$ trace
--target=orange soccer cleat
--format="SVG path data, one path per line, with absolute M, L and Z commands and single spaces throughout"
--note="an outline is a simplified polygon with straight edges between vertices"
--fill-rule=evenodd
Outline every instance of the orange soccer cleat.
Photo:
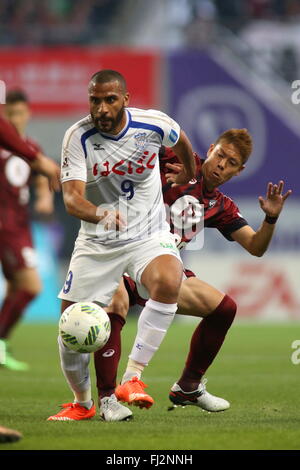
M 77 403 L 68 403 L 61 405 L 62 410 L 55 415 L 49 417 L 46 421 L 67 421 L 80 420 L 89 419 L 95 416 L 96 412 L 96 408 L 94 404 L 90 409 L 84 407 Z
M 138 377 L 135 377 L 121 385 L 117 386 L 115 393 L 116 396 L 119 401 L 126 402 L 131 405 L 139 406 L 141 408 L 150 408 L 154 402 L 153 398 L 143 390 L 148 386 L 142 382 Z

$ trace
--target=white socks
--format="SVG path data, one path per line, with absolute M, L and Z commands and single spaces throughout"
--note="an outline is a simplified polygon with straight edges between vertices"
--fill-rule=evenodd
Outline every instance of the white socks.
M 138 330 L 131 353 L 129 358 L 134 361 L 145 366 L 147 365 L 162 342 L 167 331 L 174 318 L 177 308 L 177 304 L 168 304 L 162 303 L 149 299 L 141 313 L 138 322 Z M 127 375 L 127 369 L 124 376 Z M 133 374 L 130 376 L 137 375 L 138 374 Z
M 61 359 L 61 367 L 67 381 L 75 397 L 75 401 L 89 409 L 93 403 L 91 397 L 91 385 L 89 371 L 90 353 L 78 353 L 68 349 L 63 343 L 59 335 L 58 339 L 60 359 Z

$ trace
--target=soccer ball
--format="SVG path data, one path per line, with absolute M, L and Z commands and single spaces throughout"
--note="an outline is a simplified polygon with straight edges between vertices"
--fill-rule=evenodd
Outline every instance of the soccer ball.
M 107 342 L 109 338 L 111 330 L 110 320 L 103 308 L 92 302 L 78 302 L 68 307 L 61 316 L 59 323 L 59 334 L 65 346 L 72 350 L 82 353 L 90 353 L 102 348 Z

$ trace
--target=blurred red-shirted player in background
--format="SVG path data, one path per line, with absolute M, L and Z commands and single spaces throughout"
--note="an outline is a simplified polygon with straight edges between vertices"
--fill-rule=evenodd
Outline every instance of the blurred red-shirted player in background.
M 29 367 L 23 362 L 17 361 L 12 355 L 7 343 L 12 330 L 27 306 L 41 291 L 41 282 L 36 267 L 36 256 L 33 246 L 29 218 L 29 183 L 33 182 L 35 187 L 35 210 L 41 214 L 51 214 L 53 210 L 53 197 L 49 187 L 47 178 L 42 175 L 34 174 L 28 163 L 14 152 L 0 146 L 0 197 L 1 203 L 0 226 L 0 257 L 3 273 L 7 281 L 7 289 L 0 313 L 0 348 L 2 352 L 1 365 L 12 370 L 25 370 Z M 39 145 L 26 136 L 26 128 L 31 115 L 27 97 L 22 90 L 12 90 L 7 94 L 4 115 L 13 125 L 22 139 L 34 153 L 41 152 Z
M 53 161 L 40 152 L 33 149 L 20 137 L 16 129 L 7 120 L 7 119 L 0 115 L 0 147 L 12 152 L 28 162 L 31 169 L 48 177 L 50 186 L 54 190 L 59 191 L 61 187 L 60 182 L 60 167 Z M 10 442 L 14 442 L 18 440 L 22 437 L 21 433 L 15 430 L 0 426 L 0 443 Z M 5 350 L 1 349 L 2 342 L 0 346 L 0 364 L 2 363 L 5 355 Z M 1 195 L 0 203 L 2 207 L 5 205 Z M 17 234 L 13 234 L 14 238 L 17 238 Z

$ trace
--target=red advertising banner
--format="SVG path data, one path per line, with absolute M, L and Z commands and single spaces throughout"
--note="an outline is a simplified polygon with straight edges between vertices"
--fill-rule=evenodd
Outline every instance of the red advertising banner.
M 158 107 L 158 70 L 159 58 L 158 54 L 150 52 L 143 52 L 127 49 L 113 49 L 94 47 L 63 47 L 61 48 L 28 48 L 24 49 L 6 48 L 0 49 L 0 80 L 4 81 L 8 90 L 16 87 L 21 88 L 28 94 L 34 112 L 45 114 L 70 114 L 74 113 L 83 114 L 88 113 L 87 85 L 92 74 L 101 69 L 115 69 L 125 76 L 131 96 L 130 105 L 145 108 Z

